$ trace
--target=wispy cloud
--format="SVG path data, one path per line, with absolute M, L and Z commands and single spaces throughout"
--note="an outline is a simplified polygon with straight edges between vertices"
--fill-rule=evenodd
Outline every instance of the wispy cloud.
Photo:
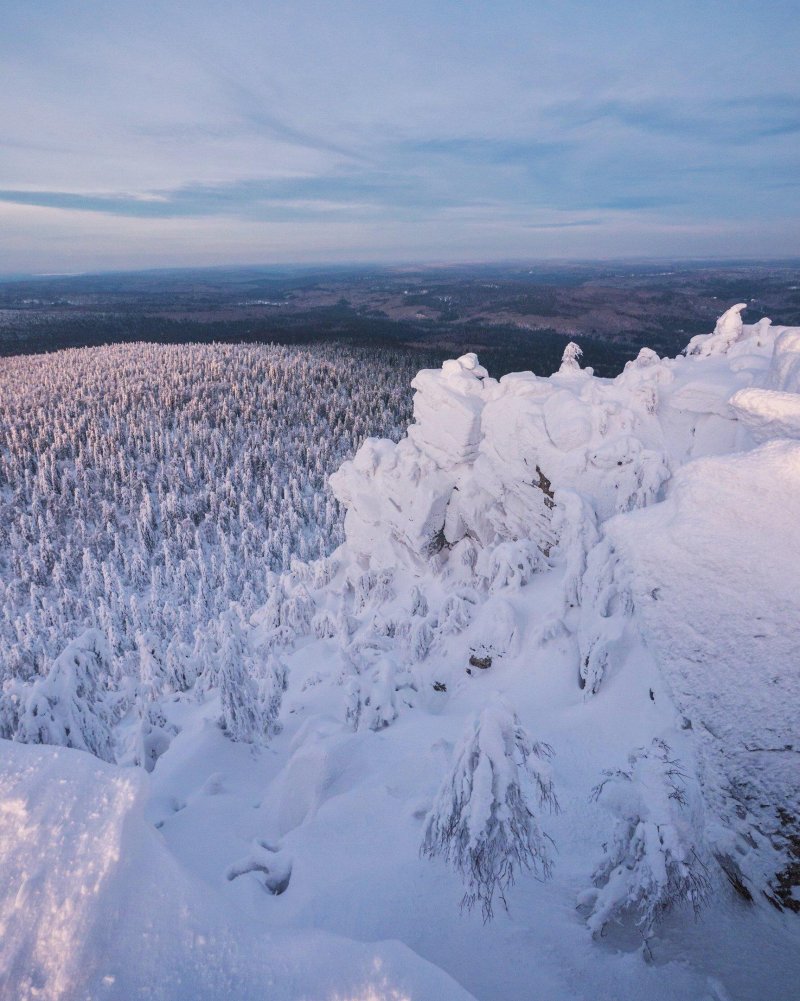
M 592 125 L 611 125 L 648 135 L 664 136 L 688 143 L 697 142 L 714 145 L 742 145 L 769 138 L 800 134 L 800 95 L 781 93 L 722 99 L 706 99 L 702 97 L 670 99 L 577 101 L 558 103 L 547 109 L 546 116 L 570 131 Z
M 346 211 L 355 216 L 378 211 L 393 217 L 410 212 L 434 212 L 460 203 L 456 192 L 451 195 L 434 194 L 402 173 L 386 171 L 336 172 L 319 176 L 276 179 L 250 179 L 218 184 L 189 184 L 178 188 L 132 193 L 81 192 L 12 189 L 0 189 L 0 202 L 141 218 L 188 218 L 220 215 L 258 220 L 282 220 L 308 218 L 334 211 Z
M 6 72 L 0 115 L 0 208 L 6 215 L 35 212 L 36 226 L 4 231 L 2 253 L 12 269 L 15 252 L 41 257 L 42 269 L 69 267 L 69 252 L 92 252 L 94 234 L 117 222 L 133 257 L 147 252 L 149 233 L 154 265 L 168 244 L 178 249 L 196 225 L 206 229 L 209 253 L 260 245 L 297 254 L 296 238 L 306 240 L 308 253 L 386 255 L 394 238 L 398 255 L 426 256 L 540 253 L 620 253 L 647 240 L 673 253 L 687 233 L 719 234 L 718 253 L 729 247 L 730 220 L 775 242 L 775 253 L 800 252 L 800 81 L 790 73 L 800 42 L 800 22 L 789 0 L 702 3 L 642 1 L 633 16 L 629 2 L 534 4 L 511 0 L 465 14 L 455 0 L 380 6 L 364 0 L 334 5 L 236 0 L 224 7 L 201 0 L 185 9 L 162 0 L 77 6 L 54 0 L 44 16 L 20 0 L 4 7 L 0 60 Z

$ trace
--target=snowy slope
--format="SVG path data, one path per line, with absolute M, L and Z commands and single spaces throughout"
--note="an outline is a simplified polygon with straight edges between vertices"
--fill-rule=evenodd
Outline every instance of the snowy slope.
M 792 818 L 800 816 L 800 748 L 798 742 L 800 619 L 800 537 L 800 443 L 775 440 L 753 451 L 730 457 L 699 460 L 678 472 L 664 502 L 625 518 L 615 518 L 605 531 L 629 572 L 629 583 L 642 637 L 655 657 L 672 698 L 710 759 L 705 794 L 717 804 L 728 826 L 740 834 L 729 850 L 747 852 L 742 835 L 754 836 L 763 850 L 769 851 L 768 839 L 780 841 L 782 826 L 776 807 Z M 744 809 L 752 814 L 746 827 L 735 820 Z M 732 801 L 725 806 L 726 791 L 733 791 Z
M 3 750 L 0 775 L 0 843 L 3 861 L 0 890 L 0 995 L 4 998 L 83 999 L 177 998 L 208 999 L 230 996 L 240 999 L 333 997 L 342 990 L 366 998 L 373 990 L 386 997 L 429 996 L 465 1001 L 470 997 L 450 979 L 396 942 L 363 945 L 323 933 L 267 934 L 263 925 L 248 920 L 215 887 L 190 878 L 143 815 L 148 795 L 146 777 L 137 770 L 114 768 L 78 751 L 6 745 Z
M 183 689 L 156 666 L 108 704 L 118 765 L 103 764 L 84 752 L 2 745 L 5 855 L 1 971 L 21 996 L 36 996 L 33 974 L 49 997 L 415 998 L 750 1001 L 794 999 L 800 971 L 800 924 L 796 883 L 798 651 L 800 647 L 800 449 L 795 432 L 800 376 L 800 330 L 744 324 L 737 305 L 675 360 L 644 350 L 616 380 L 595 379 L 570 345 L 560 371 L 548 379 L 522 373 L 491 380 L 472 354 L 416 376 L 415 422 L 401 442 L 369 440 L 330 480 L 346 514 L 346 542 L 330 557 L 271 578 L 270 600 L 245 623 L 229 613 Z M 26 693 L 17 683 L 7 692 L 3 718 L 26 720 Z M 129 767 L 148 741 L 150 775 Z M 29 906 L 16 906 L 18 887 L 27 885 Z M 60 900 L 76 899 L 65 922 Z

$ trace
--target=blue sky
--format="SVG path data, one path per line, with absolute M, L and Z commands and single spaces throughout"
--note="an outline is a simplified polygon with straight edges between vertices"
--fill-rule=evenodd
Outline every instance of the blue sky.
M 79 270 L 200 264 L 344 261 L 447 261 L 626 256 L 800 256 L 800 19 L 796 2 L 568 2 L 468 2 L 306 2 L 55 2 L 4 0 L 0 37 L 0 272 Z

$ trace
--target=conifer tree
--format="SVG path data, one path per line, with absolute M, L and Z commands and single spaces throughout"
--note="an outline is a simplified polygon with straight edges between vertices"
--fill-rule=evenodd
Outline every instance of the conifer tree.
M 470 909 L 479 902 L 485 920 L 492 918 L 495 895 L 507 909 L 507 892 L 521 870 L 528 870 L 542 878 L 548 877 L 551 870 L 549 839 L 540 827 L 536 807 L 556 811 L 558 805 L 547 762 L 553 753 L 549 745 L 531 740 L 514 712 L 501 701 L 489 706 L 472 719 L 454 755 L 451 769 L 443 781 L 433 807 L 427 819 L 421 850 L 425 856 L 440 855 L 460 873 L 465 889 L 461 906 Z

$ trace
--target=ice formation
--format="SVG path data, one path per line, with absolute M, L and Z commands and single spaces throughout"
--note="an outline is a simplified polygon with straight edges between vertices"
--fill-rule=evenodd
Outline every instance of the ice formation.
M 715 850 L 736 868 L 737 881 L 749 869 L 758 888 L 778 904 L 796 907 L 777 870 L 792 863 L 792 827 L 800 813 L 800 773 L 797 756 L 800 531 L 800 329 L 773 326 L 769 320 L 744 325 L 740 303 L 720 317 L 713 333 L 693 338 L 683 358 L 660 359 L 647 348 L 614 380 L 600 380 L 579 366 L 579 351 L 569 344 L 560 370 L 548 379 L 521 372 L 493 381 L 471 354 L 415 378 L 414 424 L 400 443 L 370 441 L 330 479 L 347 512 L 345 556 L 364 568 L 389 568 L 414 578 L 428 572 L 464 601 L 469 634 L 490 632 L 477 625 L 493 594 L 520 591 L 543 569 L 562 576 L 564 600 L 544 626 L 535 606 L 525 611 L 529 634 L 574 636 L 579 685 L 592 695 L 637 651 L 654 660 L 682 726 L 696 730 L 708 797 L 715 802 L 727 832 Z M 433 634 L 442 633 L 442 614 L 431 621 Z

